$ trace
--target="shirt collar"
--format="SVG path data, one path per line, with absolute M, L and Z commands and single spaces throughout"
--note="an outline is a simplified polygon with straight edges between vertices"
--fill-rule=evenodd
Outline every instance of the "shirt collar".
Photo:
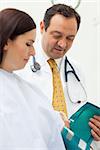
M 56 62 L 59 69 L 60 69 L 62 60 L 62 58 L 57 58 L 59 59 L 55 59 L 55 63 Z M 42 53 L 44 57 L 45 61 L 46 61 L 51 58 L 49 57 L 48 57 L 44 51 L 43 49 L 42 52 Z

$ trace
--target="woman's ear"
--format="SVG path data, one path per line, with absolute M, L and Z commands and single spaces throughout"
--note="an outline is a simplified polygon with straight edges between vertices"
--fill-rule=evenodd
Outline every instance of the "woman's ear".
M 3 51 L 7 51 L 9 46 L 9 44 L 11 41 L 9 38 L 3 49 L 5 50 Z
M 6 44 L 3 49 L 5 51 L 9 50 L 8 49 L 8 48 L 7 44 Z
M 44 22 L 45 21 L 41 21 L 40 24 L 40 30 L 42 34 L 45 29 Z

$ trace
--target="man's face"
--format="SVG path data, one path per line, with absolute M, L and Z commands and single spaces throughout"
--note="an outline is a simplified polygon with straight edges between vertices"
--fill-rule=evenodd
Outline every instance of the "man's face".
M 57 14 L 53 16 L 50 22 L 50 24 L 46 32 L 44 26 L 44 22 L 41 22 L 40 26 L 42 35 L 42 45 L 43 49 L 47 55 L 49 57 L 55 59 L 63 57 L 68 50 L 69 50 L 72 45 L 74 39 L 77 32 L 77 23 L 75 18 L 68 18 L 68 19 L 65 17 L 61 15 Z

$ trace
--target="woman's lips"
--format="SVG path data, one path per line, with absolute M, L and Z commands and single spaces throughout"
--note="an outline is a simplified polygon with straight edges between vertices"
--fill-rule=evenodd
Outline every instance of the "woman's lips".
M 24 61 L 28 62 L 29 59 L 24 59 Z

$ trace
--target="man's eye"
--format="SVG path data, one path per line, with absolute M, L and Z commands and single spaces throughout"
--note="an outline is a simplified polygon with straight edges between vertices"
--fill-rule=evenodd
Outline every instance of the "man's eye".
M 57 35 L 53 35 L 53 38 L 58 39 L 62 36 Z
M 67 37 L 66 39 L 70 41 L 73 41 L 74 39 L 74 37 Z

